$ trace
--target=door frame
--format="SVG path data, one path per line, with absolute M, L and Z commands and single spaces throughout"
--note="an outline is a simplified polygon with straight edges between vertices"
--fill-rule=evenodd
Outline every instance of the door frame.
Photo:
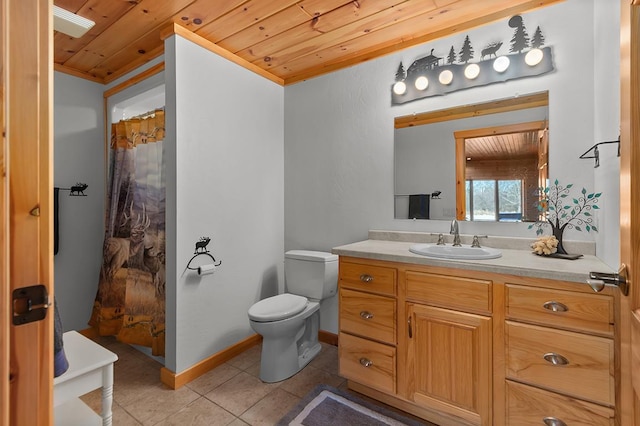
M 0 154 L 0 264 L 0 361 L 0 424 L 51 425 L 53 421 L 53 310 L 51 304 L 44 320 L 13 326 L 11 294 L 14 289 L 40 284 L 44 285 L 49 295 L 49 300 L 53 302 L 53 114 L 53 31 L 52 0 L 1 0 L 0 11 L 0 124 L 4 125 Z
M 640 306 L 640 291 L 633 285 L 640 262 L 640 191 L 640 124 L 637 119 L 640 115 L 640 58 L 637 41 L 640 34 L 640 0 L 621 0 L 620 43 L 620 222 L 620 261 L 627 265 L 630 294 L 626 297 L 617 291 L 616 318 L 616 339 L 618 343 L 616 365 L 616 412 L 616 425 L 640 425 L 640 401 L 637 396 L 640 391 L 640 352 L 640 322 L 634 318 L 634 313 Z

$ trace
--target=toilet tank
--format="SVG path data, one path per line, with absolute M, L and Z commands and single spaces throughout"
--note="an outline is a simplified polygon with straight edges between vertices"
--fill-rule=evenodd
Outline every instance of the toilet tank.
M 327 252 L 300 250 L 292 250 L 285 253 L 285 278 L 286 292 L 306 297 L 315 300 L 321 300 L 335 295 L 337 290 L 338 268 L 338 256 Z

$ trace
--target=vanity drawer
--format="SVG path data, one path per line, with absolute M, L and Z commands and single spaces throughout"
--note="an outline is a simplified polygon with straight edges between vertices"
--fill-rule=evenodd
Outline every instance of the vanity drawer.
M 507 318 L 533 322 L 552 326 L 598 333 L 612 336 L 614 319 L 613 297 L 607 295 L 589 294 L 542 288 L 527 287 L 518 285 L 508 284 L 506 290 Z
M 340 329 L 343 331 L 395 345 L 396 303 L 395 299 L 342 288 L 340 291 L 339 301 L 340 311 Z
M 395 268 L 372 265 L 365 263 L 354 263 L 341 260 L 339 274 L 341 287 L 347 287 L 386 295 L 395 296 L 396 292 L 396 280 L 397 272 Z
M 614 405 L 614 345 L 612 339 L 566 331 L 545 328 L 532 325 L 515 323 L 507 321 L 505 330 L 506 346 L 506 377 L 564 393 L 576 397 L 612 406 Z
M 449 308 L 454 308 L 487 314 L 492 312 L 491 297 L 492 283 L 491 281 L 444 275 L 410 271 L 406 271 L 406 298 L 414 301 Z
M 344 333 L 339 333 L 339 374 L 346 378 L 382 391 L 395 394 L 396 372 L 396 348 L 394 347 L 360 338 Z
M 614 422 L 614 409 L 590 403 L 515 382 L 507 381 L 507 393 L 506 424 L 524 426 L 556 425 L 597 426 L 612 426 Z M 554 418 L 563 422 L 552 423 Z

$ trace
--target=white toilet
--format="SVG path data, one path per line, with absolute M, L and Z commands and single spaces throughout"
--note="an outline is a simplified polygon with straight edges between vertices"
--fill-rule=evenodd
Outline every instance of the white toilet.
M 320 300 L 333 296 L 337 292 L 338 256 L 324 252 L 300 250 L 293 250 L 285 253 L 285 265 L 284 263 L 286 293 L 264 299 L 254 304 L 248 311 L 251 327 L 263 337 L 260 373 L 261 380 L 265 382 L 277 382 L 293 376 L 303 368 L 320 352 L 321 346 L 318 341 Z

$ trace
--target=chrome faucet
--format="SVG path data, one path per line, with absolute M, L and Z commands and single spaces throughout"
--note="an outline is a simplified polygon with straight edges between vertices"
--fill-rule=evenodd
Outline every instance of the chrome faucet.
M 455 218 L 451 223 L 450 234 L 454 235 L 453 241 L 453 245 L 454 247 L 461 246 L 460 238 L 459 233 L 459 227 L 458 222 Z

